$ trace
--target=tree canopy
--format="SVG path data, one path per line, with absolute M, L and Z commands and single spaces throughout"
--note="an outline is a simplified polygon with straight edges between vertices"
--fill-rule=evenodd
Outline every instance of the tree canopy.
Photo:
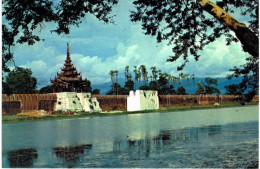
M 16 67 L 15 69 L 9 72 L 6 78 L 6 80 L 7 81 L 3 82 L 3 86 L 5 86 L 5 90 L 3 90 L 3 93 L 6 94 L 22 94 L 35 93 L 36 86 L 37 82 L 37 79 L 34 77 L 32 77 L 32 71 L 29 69 L 20 67 Z
M 200 56 L 197 52 L 202 49 L 208 44 L 214 41 L 222 35 L 226 36 L 227 44 L 228 45 L 233 41 L 237 42 L 240 41 L 245 52 L 247 52 L 254 57 L 258 57 L 258 1 L 256 0 L 251 1 L 233 0 L 219 1 L 215 4 L 208 0 L 198 0 L 194 1 L 186 0 L 136 0 L 134 2 L 136 9 L 130 16 L 132 21 L 142 21 L 142 29 L 145 30 L 145 34 L 149 35 L 156 36 L 159 43 L 163 40 L 168 41 L 168 44 L 173 46 L 173 54 L 175 55 L 169 57 L 168 61 L 175 61 L 182 56 L 184 63 L 177 69 L 182 69 L 188 61 L 188 53 L 194 56 L 195 60 L 198 60 Z M 245 15 L 250 16 L 249 24 L 249 28 L 244 24 L 239 22 L 229 14 L 230 11 L 231 15 L 237 9 L 241 10 L 241 15 Z M 235 33 L 234 37 L 231 32 Z
M 239 90 L 239 85 L 235 84 L 231 84 L 233 85 L 229 85 L 225 86 L 227 92 L 226 93 L 226 94 L 231 95 L 241 95 L 241 92 Z

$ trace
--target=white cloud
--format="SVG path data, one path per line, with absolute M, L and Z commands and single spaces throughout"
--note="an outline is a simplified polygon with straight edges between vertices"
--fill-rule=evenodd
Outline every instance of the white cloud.
M 44 61 L 40 60 L 35 60 L 37 61 L 34 61 L 30 63 L 26 64 L 26 67 L 31 68 L 31 69 L 33 73 L 33 74 L 38 75 L 40 76 L 43 73 L 47 71 L 48 73 L 48 67 L 46 63 Z

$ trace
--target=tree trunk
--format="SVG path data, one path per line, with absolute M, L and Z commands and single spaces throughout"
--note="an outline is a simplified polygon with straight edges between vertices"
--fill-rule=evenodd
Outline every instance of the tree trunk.
M 223 24 L 230 28 L 236 35 L 236 36 L 240 41 L 242 45 L 243 50 L 251 55 L 256 58 L 259 56 L 259 38 L 244 24 L 239 22 L 230 15 L 220 7 L 209 0 L 197 0 L 198 4 L 199 3 L 203 10 L 207 11 L 210 14 L 216 18 Z

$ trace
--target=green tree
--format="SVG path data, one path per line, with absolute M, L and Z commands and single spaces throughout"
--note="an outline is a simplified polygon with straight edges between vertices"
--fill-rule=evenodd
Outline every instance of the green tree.
M 242 94 L 241 91 L 238 90 L 240 89 L 238 84 L 232 84 L 230 85 L 226 85 L 225 87 L 227 96 L 228 95 L 241 95 Z
M 158 93 L 161 94 L 169 94 L 171 91 L 169 86 L 167 85 L 169 85 L 169 81 L 168 76 L 170 76 L 166 73 L 160 73 L 159 78 L 157 81 L 159 86 L 159 88 Z
M 52 93 L 53 92 L 53 88 L 52 85 L 48 85 L 46 86 L 41 88 L 39 92 L 40 94 L 47 93 Z
M 152 72 L 152 81 L 156 81 L 158 76 L 157 73 L 159 72 L 156 70 L 156 66 L 150 68 Z
M 134 66 L 135 80 L 135 89 L 137 89 L 138 85 L 139 74 L 138 73 L 137 66 Z
M 95 89 L 90 93 L 95 94 L 100 94 L 100 89 Z
M 2 84 L 2 93 L 4 94 L 11 95 L 12 93 L 11 89 L 9 87 L 5 81 L 3 81 Z
M 202 83 L 202 85 L 204 89 L 206 94 L 220 94 L 220 93 L 219 89 L 215 88 L 218 86 L 218 80 L 217 78 L 213 78 L 207 77 L 206 79 L 205 77 L 205 82 Z
M 177 94 L 180 95 L 186 95 L 186 93 L 185 88 L 181 86 L 181 88 L 180 86 L 177 90 Z
M 121 87 L 118 83 L 114 83 L 114 84 L 113 88 L 111 85 L 111 89 L 112 90 L 108 91 L 107 95 L 119 95 L 117 94 L 121 95 L 125 95 L 129 93 L 126 89 Z
M 139 68 L 140 71 L 142 76 L 143 81 L 143 85 L 146 86 L 147 86 L 148 79 L 147 76 L 148 73 L 146 69 L 145 65 L 141 65 Z
M 155 90 L 159 91 L 160 89 L 160 85 L 159 87 L 158 81 L 151 81 L 148 87 L 150 91 L 151 90 Z
M 129 66 L 126 66 L 125 69 L 125 82 L 127 82 L 130 78 L 131 80 L 131 74 L 129 74 Z
M 125 83 L 125 88 L 127 91 L 134 90 L 134 82 L 130 79 L 126 82 Z
M 109 74 L 111 78 L 112 86 L 113 87 L 114 87 L 115 80 L 114 77 L 115 75 L 113 70 L 110 70 Z M 114 90 L 115 89 L 113 89 L 113 90 Z
M 246 97 L 246 101 L 251 101 L 255 95 L 259 93 L 259 62 L 258 58 L 257 58 L 250 57 L 246 59 L 247 61 L 247 63 L 238 67 L 234 67 L 234 68 L 230 70 L 231 72 L 232 70 L 233 74 L 228 76 L 227 79 L 231 80 L 231 79 L 240 77 L 242 76 L 243 78 L 241 83 L 239 83 L 239 92 L 243 93 Z
M 197 86 L 198 88 L 196 92 L 194 93 L 197 94 L 206 94 L 206 93 L 203 87 L 202 88 L 202 84 L 199 80 L 199 82 L 197 82 Z
M 6 78 L 5 86 L 6 85 L 7 85 L 12 94 L 26 94 L 35 93 L 37 83 L 37 79 L 36 78 L 32 76 L 32 71 L 29 69 L 28 68 L 16 67 L 15 69 L 9 72 Z M 4 90 L 3 92 L 5 92 Z
M 114 73 L 116 76 L 116 84 L 118 84 L 118 70 L 115 70 Z M 116 92 L 117 95 L 118 93 L 118 85 L 113 85 L 117 88 L 115 88 Z M 120 87 L 121 87 L 121 86 L 120 85 Z
M 87 78 L 84 80 L 83 81 L 81 84 L 81 91 L 84 92 L 91 92 L 92 90 L 91 83 Z

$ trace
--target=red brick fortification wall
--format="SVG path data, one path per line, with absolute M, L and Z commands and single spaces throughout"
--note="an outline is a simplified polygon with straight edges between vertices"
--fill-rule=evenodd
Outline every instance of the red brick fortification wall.
M 163 107 L 179 105 L 196 105 L 200 104 L 201 105 L 205 105 L 219 103 L 234 103 L 238 102 L 238 96 L 228 95 L 160 95 L 159 97 L 159 101 L 160 107 Z M 256 97 L 253 100 L 253 101 L 258 102 L 258 96 L 254 96 Z
M 103 110 L 101 111 L 116 110 L 126 110 L 127 106 L 127 95 L 92 95 L 92 97 L 96 97 L 99 103 L 100 107 Z
M 26 111 L 31 110 L 37 110 L 42 109 L 48 111 L 53 111 L 55 103 L 57 99 L 56 94 L 14 94 L 10 96 L 2 95 L 2 114 L 15 114 Z M 238 102 L 238 96 L 228 95 L 200 95 L 202 96 L 194 95 L 159 95 L 159 103 L 160 107 L 174 106 L 183 105 L 196 105 L 201 104 L 228 103 L 234 103 Z M 102 111 L 113 110 L 126 110 L 127 106 L 127 95 L 93 95 L 93 97 L 96 97 L 102 110 Z M 259 97 L 258 95 L 253 98 L 252 102 L 259 102 Z
M 54 105 L 54 104 L 56 101 L 56 94 L 14 94 L 9 96 L 5 95 L 2 95 L 2 105 L 5 105 L 5 107 L 3 107 L 3 111 L 9 112 L 11 112 L 6 109 L 8 109 L 12 110 L 11 114 L 16 114 L 24 111 L 33 110 L 37 110 L 41 109 L 49 111 L 53 111 Z M 20 103 L 20 112 L 16 112 L 15 108 L 13 108 L 14 104 L 14 102 L 16 102 L 19 101 Z
M 194 105 L 198 104 L 197 101 L 197 95 L 159 95 L 159 106 L 162 107 L 172 106 L 179 105 Z
M 7 102 L 3 102 L 2 105 L 2 115 L 9 115 L 14 114 L 21 113 L 21 101 L 5 101 Z
M 253 102 L 259 102 L 259 95 L 258 95 L 254 96 L 254 97 L 252 101 Z

